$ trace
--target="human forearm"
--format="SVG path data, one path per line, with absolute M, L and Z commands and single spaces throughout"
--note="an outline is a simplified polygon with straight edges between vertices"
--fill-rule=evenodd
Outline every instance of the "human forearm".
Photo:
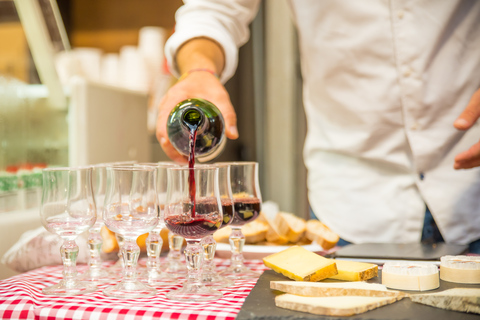
M 213 40 L 206 38 L 195 38 L 187 42 L 178 49 L 176 57 L 176 62 L 178 70 L 181 75 L 191 70 L 204 68 L 213 71 L 219 76 L 223 70 L 225 62 L 225 59 L 223 51 L 219 45 Z

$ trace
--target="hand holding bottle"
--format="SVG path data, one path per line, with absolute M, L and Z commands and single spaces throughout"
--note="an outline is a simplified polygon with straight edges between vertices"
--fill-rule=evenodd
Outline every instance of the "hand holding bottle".
M 227 138 L 232 139 L 238 138 L 238 134 L 236 126 L 236 115 L 228 94 L 225 88 L 215 75 L 207 71 L 197 71 L 188 73 L 189 70 L 204 68 L 219 73 L 223 67 L 223 54 L 220 48 L 213 42 L 207 39 L 195 39 L 190 41 L 181 48 L 177 55 L 177 63 L 181 72 L 188 74 L 168 90 L 166 94 L 160 102 L 156 136 L 162 148 L 171 159 L 177 162 L 187 162 L 187 158 L 176 151 L 168 139 L 167 130 L 167 120 L 170 113 L 177 104 L 182 101 L 191 98 L 203 98 L 213 103 L 221 112 L 225 121 L 225 133 Z M 217 60 L 221 60 L 220 64 Z

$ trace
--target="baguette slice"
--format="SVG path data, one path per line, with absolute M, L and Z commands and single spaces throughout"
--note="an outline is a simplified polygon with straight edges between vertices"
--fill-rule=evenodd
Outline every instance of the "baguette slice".
M 339 296 L 347 296 L 345 295 L 356 296 L 383 297 L 394 297 L 399 300 L 406 296 L 403 292 L 387 289 L 384 285 L 372 283 L 360 282 L 303 282 L 281 281 L 270 281 L 270 288 L 276 290 L 291 294 L 303 296 L 316 297 Z
M 305 249 L 305 248 L 298 246 L 292 246 L 292 247 L 268 256 L 263 259 L 264 264 L 275 271 L 282 274 L 291 279 L 298 281 L 319 281 L 337 274 L 336 264 L 334 260 L 328 259 Z
M 268 230 L 268 226 L 264 223 L 260 221 L 255 220 L 246 224 L 241 227 L 242 232 L 245 237 L 245 243 L 250 244 L 254 244 L 265 240 L 265 237 Z M 224 243 L 229 243 L 229 238 L 232 231 L 231 227 L 228 226 L 223 228 L 216 231 L 213 235 L 214 241 Z
M 305 220 L 294 215 L 290 213 L 280 212 L 276 216 L 274 222 L 276 224 L 278 232 L 286 236 L 289 241 L 295 243 L 299 241 L 303 236 L 305 232 L 306 228 L 306 222 Z
M 335 260 L 337 266 L 338 274 L 330 278 L 331 279 L 341 280 L 348 281 L 364 281 L 372 278 L 378 276 L 378 265 L 375 264 L 343 260 Z
M 232 230 L 231 227 L 227 226 L 227 227 L 222 228 L 214 232 L 213 236 L 214 240 L 218 243 L 228 243 L 229 241 L 229 237 L 231 233 Z
M 288 294 L 276 296 L 275 301 L 276 306 L 292 310 L 306 312 L 314 314 L 330 316 L 349 316 L 362 313 L 397 301 L 396 297 L 376 297 L 354 296 L 317 297 L 307 297 Z
M 267 233 L 268 229 L 268 225 L 260 221 L 255 220 L 242 226 L 241 230 L 245 237 L 245 243 L 250 244 L 254 244 L 265 240 L 265 237 Z
M 306 237 L 312 241 L 314 241 L 318 244 L 324 249 L 327 250 L 332 248 L 338 243 L 339 239 L 339 235 L 330 230 L 326 225 L 321 222 L 317 220 L 308 220 L 306 224 Z
M 457 311 L 480 314 L 480 289 L 476 288 L 453 288 L 455 289 L 450 289 L 440 292 L 424 294 L 419 294 L 411 295 L 410 299 L 414 302 L 431 306 L 443 309 Z
M 274 244 L 282 245 L 287 243 L 289 241 L 286 235 L 280 233 L 275 222 L 275 218 L 272 219 L 262 212 L 261 212 L 259 216 L 258 220 L 267 224 L 268 228 L 268 230 L 265 237 L 267 242 Z

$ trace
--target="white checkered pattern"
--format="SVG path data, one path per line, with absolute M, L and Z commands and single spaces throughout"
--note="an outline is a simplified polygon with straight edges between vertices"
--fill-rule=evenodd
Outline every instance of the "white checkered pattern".
M 44 287 L 57 283 L 62 278 L 62 266 L 49 266 L 41 268 L 0 281 L 0 319 L 39 319 L 43 320 L 66 319 L 82 319 L 99 320 L 122 319 L 126 320 L 149 319 L 196 319 L 200 320 L 235 319 L 245 299 L 256 283 L 257 279 L 237 280 L 234 286 L 222 289 L 223 298 L 215 301 L 186 303 L 165 299 L 165 292 L 178 288 L 182 285 L 176 285 L 157 287 L 158 294 L 152 298 L 132 299 L 119 299 L 106 297 L 102 294 L 102 290 L 113 283 L 99 285 L 96 292 L 83 295 L 68 297 L 60 297 L 41 294 Z M 256 271 L 262 272 L 267 269 L 259 259 L 244 262 L 247 266 Z M 217 270 L 221 270 L 230 264 L 228 260 L 222 259 L 215 259 Z M 86 266 L 79 266 L 79 271 L 83 270 Z

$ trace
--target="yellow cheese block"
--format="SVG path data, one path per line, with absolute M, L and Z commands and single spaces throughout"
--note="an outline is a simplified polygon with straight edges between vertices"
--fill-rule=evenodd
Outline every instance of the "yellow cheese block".
M 354 261 L 340 260 L 335 260 L 336 262 L 338 274 L 334 276 L 330 277 L 330 279 L 342 280 L 347 281 L 364 281 L 372 278 L 378 276 L 378 266 L 375 264 L 358 262 Z
M 319 281 L 337 274 L 337 268 L 334 260 L 328 259 L 305 249 L 305 248 L 298 246 L 293 246 L 289 248 L 277 253 L 268 256 L 263 259 L 264 264 L 275 271 L 282 274 L 291 279 L 299 281 Z

